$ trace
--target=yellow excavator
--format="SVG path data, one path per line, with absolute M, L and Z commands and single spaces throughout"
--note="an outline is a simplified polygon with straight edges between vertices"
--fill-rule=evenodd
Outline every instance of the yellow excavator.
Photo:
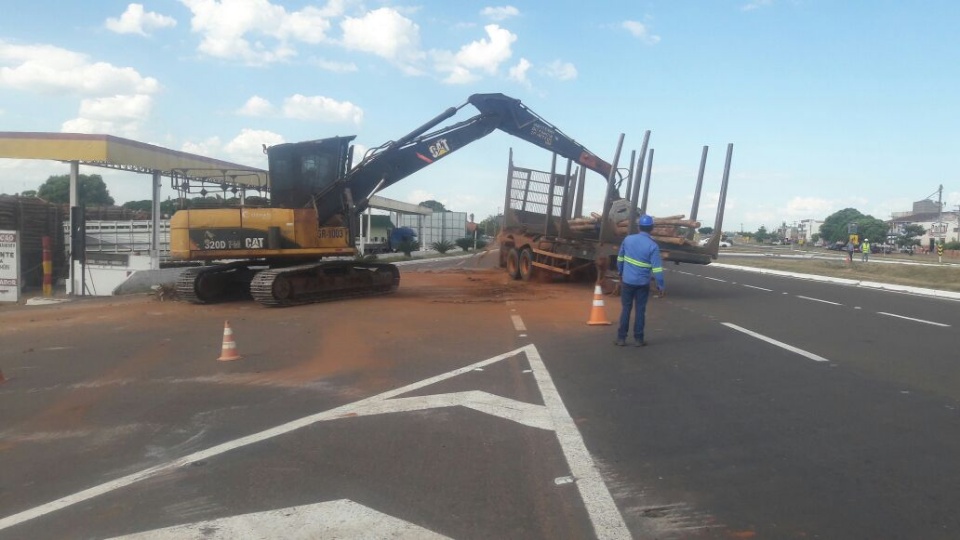
M 354 296 L 389 293 L 398 288 L 401 275 L 395 265 L 355 259 L 359 219 L 374 194 L 497 129 L 537 145 L 608 177 L 612 167 L 515 99 L 498 93 L 472 95 L 460 106 L 452 107 L 396 141 L 390 141 L 370 151 L 352 168 L 354 135 L 275 145 L 265 149 L 268 157 L 270 208 L 250 207 L 182 210 L 175 213 L 170 222 L 171 258 L 184 261 L 204 261 L 206 265 L 186 269 L 175 286 L 179 297 L 194 303 L 211 303 L 239 295 L 249 295 L 265 306 L 286 306 Z M 480 113 L 464 121 L 429 132 L 453 116 L 469 103 Z

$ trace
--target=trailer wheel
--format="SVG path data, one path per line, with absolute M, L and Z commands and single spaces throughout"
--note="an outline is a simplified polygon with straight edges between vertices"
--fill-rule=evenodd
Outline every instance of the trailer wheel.
M 512 248 L 507 252 L 506 263 L 507 274 L 513 279 L 519 279 L 521 275 L 520 272 L 520 253 L 516 248 Z
M 533 264 L 533 254 L 531 250 L 524 248 L 519 255 L 519 272 L 520 278 L 524 281 L 529 281 L 534 275 L 536 268 Z

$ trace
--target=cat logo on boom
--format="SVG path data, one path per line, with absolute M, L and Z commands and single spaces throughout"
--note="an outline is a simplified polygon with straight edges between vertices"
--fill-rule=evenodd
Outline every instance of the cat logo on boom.
M 245 244 L 247 249 L 262 249 L 264 240 L 263 238 L 245 238 Z

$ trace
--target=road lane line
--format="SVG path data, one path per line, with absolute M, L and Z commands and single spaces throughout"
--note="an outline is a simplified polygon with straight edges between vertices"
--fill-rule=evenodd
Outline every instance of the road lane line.
M 428 400 L 459 400 L 462 396 L 431 396 L 419 399 L 394 398 L 521 354 L 525 355 L 538 385 L 544 402 L 543 406 L 508 403 L 496 396 L 488 397 L 481 393 L 466 392 L 467 400 L 459 405 L 542 429 L 549 429 L 539 412 L 544 408 L 560 445 L 598 538 L 629 540 L 632 536 L 593 460 L 573 419 L 567 410 L 535 346 L 531 344 L 512 351 L 361 400 L 308 416 L 202 450 L 174 460 L 68 495 L 56 500 L 0 519 L 0 531 L 165 473 L 244 447 L 286 434 L 321 422 L 373 414 L 378 410 L 385 414 L 394 408 L 401 410 L 415 410 Z
M 707 276 L 700 276 L 706 279 L 721 282 L 726 283 L 726 280 L 721 279 Z
M 230 451 L 269 439 L 325 421 L 348 417 L 355 411 L 371 403 L 383 401 L 492 364 L 517 355 L 526 351 L 524 347 L 473 364 L 368 398 L 308 416 L 202 450 L 188 455 L 63 497 L 54 501 L 0 519 L 0 531 L 73 505 L 131 485 L 146 479 L 220 455 Z
M 884 312 L 877 312 L 879 314 L 912 321 L 932 325 L 942 327 L 949 327 L 952 325 L 941 323 L 915 318 Z
M 799 295 L 797 295 L 797 298 L 828 304 L 838 306 L 842 306 L 843 304 L 831 301 L 815 298 Z
M 773 292 L 773 290 L 761 287 L 744 284 L 742 285 L 745 287 L 769 292 Z
M 412 538 L 427 540 L 450 540 L 450 538 L 414 524 L 378 511 L 347 499 L 239 515 L 137 533 L 113 538 L 109 540 L 174 540 L 200 538 L 218 539 L 231 538 L 282 538 L 286 540 L 310 540 L 319 538 Z
M 632 539 L 631 534 L 596 466 L 573 419 L 570 415 L 536 348 L 531 345 L 524 349 L 529 364 L 533 371 L 545 405 L 550 413 L 561 448 L 586 508 L 597 538 L 602 539 Z
M 812 360 L 820 362 L 828 362 L 829 360 L 820 356 L 779 341 L 733 324 L 724 322 L 723 325 L 756 338 L 800 355 Z
M 524 332 L 527 330 L 523 322 L 521 317 L 518 315 L 511 315 L 511 319 L 514 327 L 516 331 L 520 332 Z

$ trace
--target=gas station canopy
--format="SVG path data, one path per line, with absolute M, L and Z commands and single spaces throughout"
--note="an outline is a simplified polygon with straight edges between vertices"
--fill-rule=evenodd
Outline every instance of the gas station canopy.
M 109 135 L 68 133 L 32 132 L 0 132 L 0 158 L 54 160 L 142 173 L 152 174 L 192 180 L 198 180 L 257 188 L 266 188 L 268 184 L 268 171 Z

